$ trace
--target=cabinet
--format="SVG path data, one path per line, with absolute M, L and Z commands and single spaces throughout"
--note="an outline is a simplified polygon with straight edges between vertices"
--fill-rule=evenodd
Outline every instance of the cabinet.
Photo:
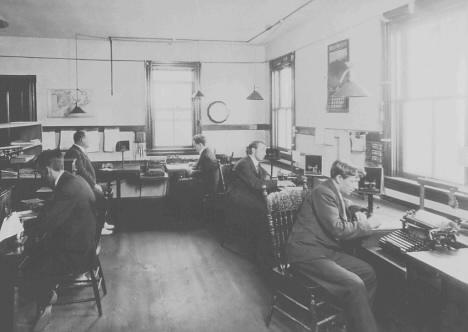
M 21 121 L 36 121 L 36 75 L 0 75 L 0 123 L 5 123 Z
M 3 169 L 9 166 L 13 163 L 16 162 L 21 164 L 22 162 L 26 163 L 32 159 L 30 156 L 34 156 L 40 153 L 42 150 L 41 140 L 42 136 L 42 131 L 41 124 L 37 122 L 12 122 L 8 123 L 0 123 L 0 169 Z M 12 145 L 18 146 L 21 150 L 20 154 L 18 157 L 11 159 L 8 150 L 2 150 L 1 148 L 10 146 Z

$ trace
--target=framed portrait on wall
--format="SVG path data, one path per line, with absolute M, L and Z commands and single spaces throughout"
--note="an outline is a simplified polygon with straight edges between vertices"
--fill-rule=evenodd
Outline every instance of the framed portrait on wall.
M 349 40 L 347 39 L 332 44 L 328 46 L 328 74 L 327 91 L 328 95 L 327 102 L 327 111 L 331 113 L 347 113 L 349 110 L 349 98 L 345 97 L 334 97 L 333 95 L 343 81 L 346 81 L 346 75 L 350 75 L 347 71 L 349 58 Z

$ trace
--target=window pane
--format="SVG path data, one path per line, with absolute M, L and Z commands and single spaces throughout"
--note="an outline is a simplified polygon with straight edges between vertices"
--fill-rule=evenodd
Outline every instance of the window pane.
M 159 69 L 155 68 L 157 69 L 153 69 L 153 74 L 154 72 L 153 79 L 154 81 L 167 82 L 192 82 L 193 80 L 193 70 L 188 68 L 186 69 L 179 69 L 171 70 Z
M 192 103 L 192 83 L 168 83 L 160 82 L 155 84 L 154 83 L 153 98 L 153 103 L 154 107 L 158 108 L 181 107 L 190 107 Z
M 277 70 L 272 72 L 272 105 L 274 109 L 279 107 L 279 97 L 280 93 L 279 88 L 279 78 L 280 72 Z
M 465 115 L 466 105 L 464 101 L 437 101 L 435 104 L 435 138 L 434 155 L 436 156 L 434 164 L 434 172 L 433 177 L 444 180 L 459 183 L 464 183 L 464 169 L 459 160 L 459 155 L 464 143 L 465 132 L 464 125 L 466 120 Z
M 151 96 L 153 116 L 154 121 L 153 124 L 153 146 L 170 147 L 190 146 L 192 142 L 193 130 L 193 103 L 192 96 L 195 76 L 192 68 L 177 68 L 174 70 L 158 67 L 154 67 L 152 73 L 152 96 Z
M 280 72 L 280 103 L 281 103 L 280 107 L 291 107 L 292 103 L 292 72 L 290 67 L 285 67 L 287 68 L 283 68 Z
M 401 144 L 402 150 L 403 172 L 414 174 L 425 176 L 430 176 L 432 171 L 432 106 L 430 102 L 424 101 L 420 102 L 408 102 L 402 106 L 402 140 Z
M 291 108 L 280 108 L 277 112 L 277 142 L 278 146 L 287 149 L 291 149 L 292 129 L 291 112 Z

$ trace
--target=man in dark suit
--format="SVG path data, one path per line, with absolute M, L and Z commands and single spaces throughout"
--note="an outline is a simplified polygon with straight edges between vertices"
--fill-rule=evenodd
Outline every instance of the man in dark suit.
M 88 145 L 87 137 L 85 131 L 79 130 L 74 133 L 74 144 L 65 154 L 64 158 L 67 160 L 76 160 L 75 166 L 77 175 L 81 176 L 88 183 L 95 194 L 99 210 L 99 216 L 98 225 L 102 235 L 112 234 L 114 226 L 104 221 L 104 208 L 105 202 L 102 187 L 96 183 L 96 176 L 94 168 L 86 152 Z
M 89 186 L 83 178 L 75 176 L 64 170 L 63 159 L 60 150 L 48 150 L 43 152 L 38 156 L 37 165 L 43 179 L 53 190 L 53 197 L 44 207 L 39 216 L 39 222 L 35 227 L 34 232 L 39 235 L 41 240 L 30 248 L 26 248 L 29 259 L 26 263 L 24 269 L 24 275 L 41 311 L 40 321 L 45 319 L 50 313 L 50 305 L 56 295 L 54 291 L 57 281 L 57 276 L 71 273 L 76 274 L 83 273 L 88 269 L 94 258 L 96 247 L 96 233 L 95 196 Z
M 248 145 L 246 150 L 247 156 L 238 161 L 233 168 L 233 181 L 227 194 L 227 211 L 228 217 L 232 222 L 243 223 L 250 235 L 249 244 L 259 263 L 264 264 L 267 247 L 265 223 L 266 213 L 266 205 L 263 196 L 262 189 L 265 184 L 268 191 L 276 189 L 276 181 L 271 179 L 267 172 L 261 167 L 260 162 L 264 160 L 266 152 L 266 146 L 264 142 L 260 141 L 254 141 Z
M 371 230 L 379 226 L 379 222 L 367 218 L 363 212 L 357 212 L 354 217 L 350 215 L 347 202 L 342 196 L 349 194 L 356 189 L 359 180 L 358 169 L 340 161 L 335 161 L 331 168 L 331 179 L 319 185 L 307 194 L 294 224 L 288 240 L 287 251 L 289 262 L 329 291 L 343 306 L 348 322 L 350 331 L 363 332 L 374 332 L 378 330 L 371 308 L 377 285 L 375 273 L 371 266 L 357 258 L 346 253 L 342 241 L 355 239 L 369 234 Z
M 195 135 L 193 138 L 193 143 L 196 150 L 200 155 L 199 159 L 196 163 L 192 168 L 192 175 L 200 179 L 201 185 L 201 189 L 203 194 L 213 194 L 217 192 L 219 181 L 220 176 L 218 166 L 218 162 L 214 154 L 210 148 L 206 146 L 206 138 L 202 135 Z

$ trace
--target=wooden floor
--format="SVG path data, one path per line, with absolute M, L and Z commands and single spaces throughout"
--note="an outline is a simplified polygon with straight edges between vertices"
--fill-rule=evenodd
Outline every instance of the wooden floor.
M 236 331 L 251 332 L 272 331 L 302 331 L 295 324 L 275 315 L 269 329 L 265 326 L 264 317 L 268 311 L 271 298 L 270 291 L 260 277 L 256 267 L 249 261 L 221 247 L 213 234 L 206 226 L 192 225 L 190 220 L 184 222 L 167 220 L 161 224 L 160 216 L 153 218 L 149 216 L 142 230 L 135 230 L 128 226 L 133 220 L 124 220 L 127 226 L 115 235 L 102 237 L 102 251 L 100 255 L 109 293 L 103 298 L 103 316 L 99 318 L 94 303 L 85 303 L 53 307 L 51 321 L 45 331 L 126 331 L 203 331 L 207 332 Z

